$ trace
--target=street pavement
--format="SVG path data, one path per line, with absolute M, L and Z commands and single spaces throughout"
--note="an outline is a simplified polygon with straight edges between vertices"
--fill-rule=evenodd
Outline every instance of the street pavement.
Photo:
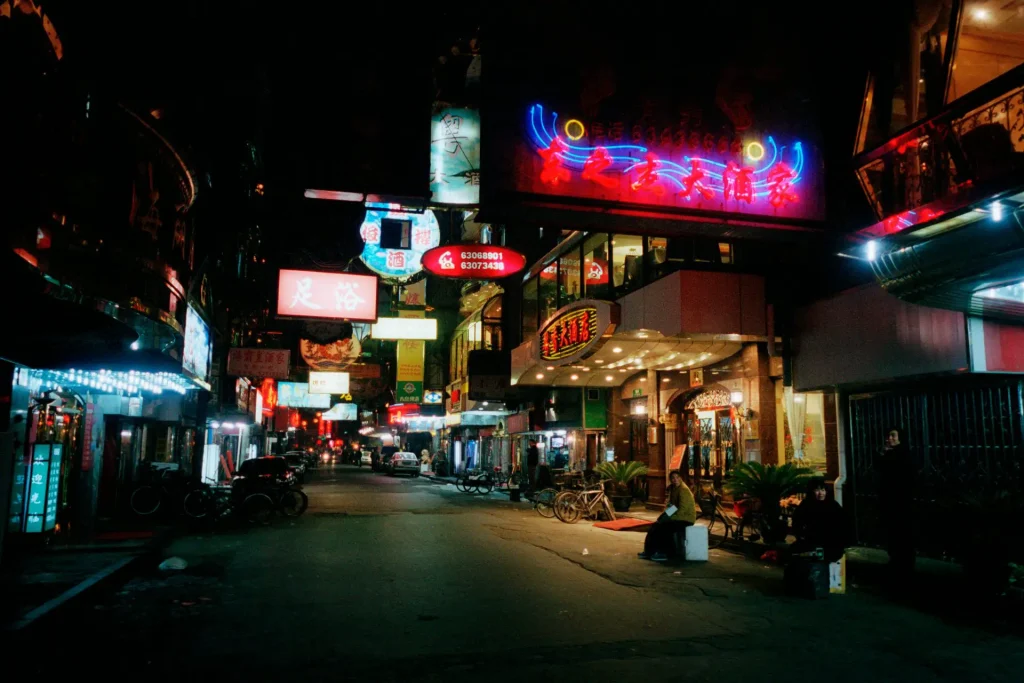
M 655 564 L 636 559 L 644 534 L 596 529 L 588 523 L 568 525 L 538 516 L 527 503 L 511 503 L 505 494 L 469 495 L 422 478 L 394 478 L 347 465 L 313 472 L 306 486 L 311 506 L 304 517 L 255 528 L 226 527 L 177 537 L 163 555 L 185 558 L 189 568 L 169 575 L 150 568 L 126 583 L 73 606 L 15 642 L 23 675 L 90 671 L 174 681 L 221 676 L 267 680 L 285 675 L 311 680 L 410 681 L 495 680 L 625 681 L 642 680 L 931 681 L 1019 681 L 1024 679 L 1024 640 L 983 620 L 951 620 L 852 586 L 849 594 L 815 602 L 782 596 L 780 569 L 724 551 L 712 551 L 710 563 Z

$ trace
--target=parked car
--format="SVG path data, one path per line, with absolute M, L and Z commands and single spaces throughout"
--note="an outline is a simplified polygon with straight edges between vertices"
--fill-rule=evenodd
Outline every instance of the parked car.
M 392 476 L 398 474 L 403 473 L 418 477 L 420 473 L 420 458 L 413 453 L 404 451 L 400 451 L 393 454 L 388 464 L 388 474 Z
M 294 470 L 285 458 L 281 456 L 263 456 L 244 461 L 239 467 L 235 475 L 233 486 L 240 486 L 249 491 L 256 490 L 269 486 L 294 485 L 298 483 Z
M 362 450 L 360 456 L 359 463 L 360 468 L 365 465 L 372 465 L 372 453 L 368 450 Z
M 299 483 L 303 482 L 307 467 L 306 455 L 302 453 L 289 452 L 284 454 L 284 458 L 292 468 Z

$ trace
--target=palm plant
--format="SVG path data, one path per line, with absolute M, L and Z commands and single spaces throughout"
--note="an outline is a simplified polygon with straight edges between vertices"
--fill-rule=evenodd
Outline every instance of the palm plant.
M 781 516 L 780 500 L 803 490 L 807 479 L 815 472 L 809 468 L 798 466 L 792 463 L 766 466 L 759 462 L 744 462 L 733 468 L 724 487 L 735 496 L 757 499 L 766 527 L 766 541 L 785 540 L 785 526 Z
M 606 462 L 596 465 L 595 470 L 604 479 L 611 480 L 613 486 L 617 492 L 628 491 L 630 482 L 638 477 L 645 476 L 649 470 L 648 466 L 638 461 L 630 461 L 628 462 Z

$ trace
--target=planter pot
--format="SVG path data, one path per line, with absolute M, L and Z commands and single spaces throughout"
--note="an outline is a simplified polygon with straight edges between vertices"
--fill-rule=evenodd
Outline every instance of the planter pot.
M 617 512 L 628 512 L 632 503 L 632 495 L 611 495 L 610 498 L 612 502 L 613 509 Z

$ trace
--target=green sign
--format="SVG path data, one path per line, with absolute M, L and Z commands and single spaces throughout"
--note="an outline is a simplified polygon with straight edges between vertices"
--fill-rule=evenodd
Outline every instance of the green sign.
M 643 393 L 643 392 L 642 388 L 634 388 L 632 391 L 632 397 L 634 398 L 638 397 L 642 397 Z
M 401 403 L 421 403 L 423 399 L 423 381 L 405 381 L 397 382 L 396 402 Z

